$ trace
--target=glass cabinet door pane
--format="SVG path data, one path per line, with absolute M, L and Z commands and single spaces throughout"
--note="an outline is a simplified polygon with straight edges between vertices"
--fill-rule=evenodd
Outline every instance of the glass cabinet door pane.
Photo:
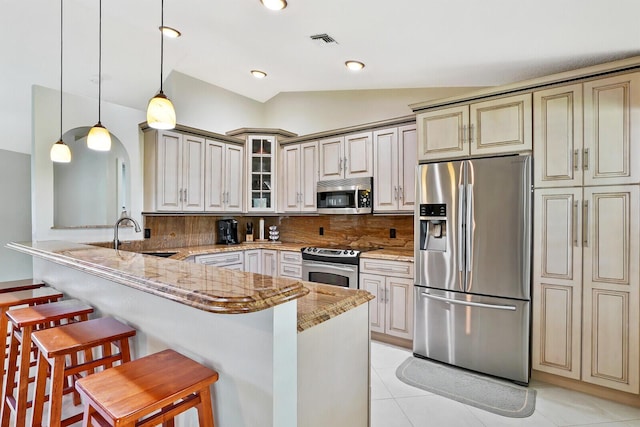
M 270 173 L 271 171 L 271 159 L 270 157 L 266 157 L 262 159 L 262 172 L 265 172 Z

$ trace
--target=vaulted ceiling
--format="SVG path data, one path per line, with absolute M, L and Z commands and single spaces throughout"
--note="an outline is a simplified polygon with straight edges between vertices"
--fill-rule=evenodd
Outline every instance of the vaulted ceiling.
M 640 54 L 640 1 L 634 0 L 288 0 L 288 7 L 280 12 L 269 11 L 257 0 L 165 0 L 165 24 L 181 30 L 182 37 L 165 41 L 165 78 L 173 69 L 261 102 L 281 92 L 458 86 L 486 86 L 503 84 Z M 29 117 L 31 84 L 59 87 L 59 0 L 1 0 L 0 26 L 2 62 L 0 69 L 1 113 L 3 128 L 21 125 L 22 115 Z M 144 110 L 147 102 L 159 89 L 160 0 L 103 0 L 103 100 Z M 97 98 L 98 52 L 98 0 L 64 0 L 64 91 Z M 360 73 L 349 72 L 343 64 L 347 59 L 358 59 L 367 65 Z M 314 42 L 309 36 L 326 33 L 338 43 Z M 252 69 L 261 69 L 269 75 L 260 81 L 249 75 Z

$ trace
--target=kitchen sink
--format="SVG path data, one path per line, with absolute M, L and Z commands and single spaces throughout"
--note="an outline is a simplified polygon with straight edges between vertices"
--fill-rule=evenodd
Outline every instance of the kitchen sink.
M 151 251 L 149 252 L 141 252 L 142 254 L 149 255 L 166 258 L 171 256 L 177 254 L 177 252 L 165 252 Z

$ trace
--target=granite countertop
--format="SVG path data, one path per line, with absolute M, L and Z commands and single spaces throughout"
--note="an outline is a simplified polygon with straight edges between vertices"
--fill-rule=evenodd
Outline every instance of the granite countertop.
M 298 251 L 306 245 L 295 244 L 249 243 L 238 245 L 213 245 L 163 249 L 156 252 L 178 252 L 170 258 L 163 258 L 142 254 L 62 241 L 46 241 L 48 242 L 8 243 L 9 248 L 92 274 L 150 293 L 204 310 L 217 313 L 245 313 L 262 310 L 297 298 L 297 331 L 301 332 L 337 316 L 374 298 L 368 291 L 344 288 L 287 278 L 280 278 L 179 261 L 194 255 L 252 249 L 272 249 Z
M 219 268 L 176 260 L 63 241 L 45 241 L 43 242 L 13 243 L 6 244 L 9 248 L 76 269 L 153 294 L 183 303 L 199 309 L 216 313 L 247 313 L 263 310 L 306 295 L 309 291 L 300 280 L 288 278 L 274 277 Z
M 172 248 L 166 248 L 155 250 L 151 250 L 145 251 L 145 253 L 156 252 L 176 252 L 176 254 L 169 257 L 170 259 L 183 260 L 191 256 L 207 254 L 241 251 L 253 249 L 271 249 L 283 251 L 293 251 L 300 252 L 303 247 L 308 246 L 300 244 L 276 242 L 253 242 L 249 243 L 245 242 L 237 245 L 225 245 L 221 244 L 193 246 Z
M 410 262 L 414 262 L 414 254 L 413 249 L 395 248 L 388 248 L 384 249 L 380 249 L 364 252 L 360 256 L 360 258 L 366 258 L 388 260 Z
M 321 323 L 349 310 L 374 299 L 373 295 L 366 291 L 362 290 L 347 289 L 342 287 L 303 281 L 303 284 L 310 292 L 298 300 L 297 310 L 298 316 L 298 332 L 301 332 Z

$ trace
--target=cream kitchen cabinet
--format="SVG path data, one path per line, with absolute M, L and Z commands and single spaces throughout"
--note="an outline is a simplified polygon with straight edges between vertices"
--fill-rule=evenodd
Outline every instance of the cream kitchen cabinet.
M 278 268 L 279 272 L 279 276 L 286 277 L 302 279 L 302 255 L 300 251 L 279 251 L 279 266 Z
M 226 252 L 210 254 L 196 255 L 194 258 L 195 263 L 208 265 L 242 271 L 244 270 L 244 255 L 243 251 L 232 251 L 230 252 Z
M 261 274 L 262 274 L 274 277 L 278 277 L 278 251 L 270 249 L 261 249 L 261 267 L 262 269 Z
M 145 184 L 147 188 L 144 197 L 145 210 L 152 211 L 172 211 L 179 212 L 204 211 L 205 202 L 204 197 L 205 139 L 202 137 L 168 131 L 149 130 L 145 132 L 144 140 Z
M 413 311 L 414 307 L 413 300 L 413 264 L 408 262 L 379 260 L 366 258 L 360 260 L 360 288 L 370 292 L 375 298 L 369 305 L 370 309 L 371 331 L 411 340 L 413 339 Z
M 640 73 L 632 73 L 534 92 L 534 151 L 536 159 L 534 166 L 534 179 L 536 187 L 554 187 L 631 184 L 640 183 L 640 169 L 636 160 L 640 154 Z
M 262 274 L 262 250 L 258 249 L 251 249 L 249 250 L 244 250 L 244 271 L 247 272 Z
M 372 132 L 363 132 L 344 136 L 338 136 L 320 140 L 318 144 L 319 152 L 319 164 L 320 170 L 319 181 L 349 178 L 368 177 L 373 176 L 373 163 Z
M 640 393 L 640 375 L 638 363 L 640 339 L 640 293 L 639 289 L 640 239 L 640 188 L 636 185 L 574 188 L 540 189 L 535 191 L 534 260 L 533 335 L 533 369 L 551 373 L 635 394 Z
M 428 111 L 417 115 L 418 138 L 418 160 L 425 161 L 473 156 L 480 156 L 527 151 L 532 150 L 532 110 L 531 93 L 526 93 L 480 102 Z
M 217 212 L 242 212 L 244 188 L 243 184 L 244 172 L 244 146 L 207 139 L 206 144 L 205 179 L 205 210 Z
M 275 180 L 276 176 L 276 137 L 269 135 L 250 135 L 248 138 L 248 149 L 247 162 L 249 182 L 248 193 L 248 212 L 275 212 L 276 206 L 276 184 Z
M 415 170 L 417 163 L 416 157 L 417 143 L 417 133 L 415 124 L 373 131 L 373 152 L 374 164 L 373 173 L 375 186 L 374 197 L 374 212 L 406 211 L 413 212 L 415 205 Z
M 318 141 L 313 141 L 304 143 L 288 145 L 283 147 L 281 155 L 282 189 L 280 192 L 282 200 L 280 209 L 284 212 L 313 212 L 317 210 L 316 191 L 316 184 L 318 180 L 319 170 Z
M 278 250 L 262 249 L 250 249 L 248 250 L 244 250 L 244 271 L 277 277 L 278 275 Z

